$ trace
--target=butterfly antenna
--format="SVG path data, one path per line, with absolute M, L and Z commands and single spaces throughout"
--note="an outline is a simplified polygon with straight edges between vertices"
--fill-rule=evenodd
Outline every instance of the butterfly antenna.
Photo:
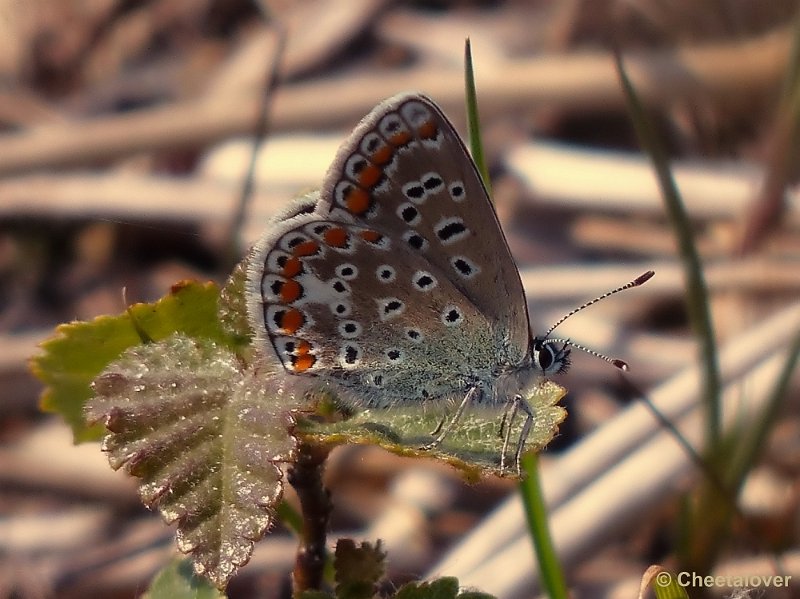
M 650 270 L 631 281 L 623 285 L 601 295 L 591 300 L 572 310 L 561 318 L 553 325 L 549 328 L 543 337 L 548 337 L 557 327 L 573 315 L 606 298 L 622 291 L 642 285 L 655 275 L 654 271 Z
M 609 363 L 625 372 L 629 371 L 629 366 L 625 361 L 610 357 L 606 355 L 582 345 L 575 343 L 569 339 L 561 338 L 547 338 L 547 343 L 562 343 L 571 347 L 582 351 L 586 353 Z
M 608 297 L 625 290 L 640 286 L 654 276 L 654 271 L 649 270 L 627 283 L 601 295 L 591 300 L 572 310 L 561 318 L 553 325 L 550 328 L 544 336 L 549 342 L 563 343 L 603 360 L 624 371 L 629 371 L 628 364 L 622 360 L 613 358 L 591 349 L 573 342 L 568 339 L 551 339 L 549 336 L 556 328 L 570 317 L 590 306 Z

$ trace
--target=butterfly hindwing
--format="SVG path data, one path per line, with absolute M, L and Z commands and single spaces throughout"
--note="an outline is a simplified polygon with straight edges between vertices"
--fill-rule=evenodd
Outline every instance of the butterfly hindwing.
M 315 214 L 302 214 L 289 220 L 253 257 L 254 270 L 260 273 L 257 290 L 260 327 L 283 367 L 292 374 L 319 375 L 352 391 L 359 404 L 374 405 L 440 398 L 462 388 L 475 373 L 490 372 L 498 360 L 495 333 L 488 319 L 464 297 L 439 268 L 399 240 L 362 225 L 319 219 Z

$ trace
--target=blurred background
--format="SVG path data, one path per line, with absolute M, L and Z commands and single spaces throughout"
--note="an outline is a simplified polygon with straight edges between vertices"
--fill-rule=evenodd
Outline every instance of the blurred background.
M 499 216 L 524 281 L 535 334 L 581 303 L 654 268 L 657 276 L 644 287 L 615 296 L 565 322 L 557 333 L 631 364 L 628 381 L 606 363 L 575 351 L 571 372 L 560 378 L 569 415 L 541 463 L 555 541 L 575 597 L 634 597 L 646 566 L 695 567 L 706 573 L 794 576 L 794 589 L 769 588 L 765 597 L 800 596 L 799 378 L 788 377 L 782 396 L 774 395 L 800 328 L 800 209 L 794 185 L 798 174 L 797 2 L 744 0 L 391 1 L 387 0 L 1 0 L 0 13 L 0 598 L 138 597 L 175 549 L 172 530 L 138 503 L 135 481 L 110 469 L 97 444 L 74 445 L 64 421 L 37 409 L 42 385 L 28 372 L 28 360 L 59 323 L 122 312 L 127 302 L 154 301 L 182 278 L 222 281 L 287 200 L 318 185 L 344 136 L 376 103 L 403 90 L 421 90 L 437 101 L 464 135 L 463 53 L 465 37 L 472 39 L 483 137 Z M 514 481 L 490 479 L 469 485 L 442 463 L 398 458 L 375 448 L 345 447 L 333 452 L 325 479 L 335 502 L 331 535 L 384 540 L 388 555 L 387 590 L 410 579 L 454 575 L 464 584 L 508 599 L 538 596 L 537 572 Z M 725 422 L 764 430 L 741 481 L 736 513 L 709 538 L 694 534 L 708 477 L 640 402 L 645 392 L 700 451 L 704 443 L 700 354 L 685 308 L 685 281 L 675 237 L 647 158 L 641 153 L 611 56 L 614 46 L 622 52 L 628 73 L 670 155 L 704 267 L 720 360 Z M 279 524 L 228 588 L 236 597 L 286 597 L 296 542 Z M 240 223 L 237 216 L 260 115 L 266 115 L 267 129 L 256 162 L 254 192 Z M 731 589 L 698 588 L 690 596 L 720 596 Z M 286 33 L 285 52 L 279 53 L 279 31 Z

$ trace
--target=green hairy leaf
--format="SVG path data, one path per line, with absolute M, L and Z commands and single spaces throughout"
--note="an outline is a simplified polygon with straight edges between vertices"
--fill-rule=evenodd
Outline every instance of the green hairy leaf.
M 148 591 L 143 595 L 141 599 L 225 599 L 226 596 L 215 588 L 205 579 L 197 576 L 193 571 L 191 561 L 184 559 L 173 559 L 155 576 Z
M 181 332 L 187 335 L 223 341 L 228 339 L 217 316 L 218 287 L 212 283 L 182 282 L 174 286 L 168 295 L 153 304 L 135 304 L 119 316 L 101 316 L 87 322 L 75 322 L 59 325 L 54 336 L 41 344 L 43 352 L 31 359 L 31 370 L 46 386 L 41 398 L 41 409 L 61 414 L 72 428 L 75 442 L 93 441 L 102 438 L 103 430 L 102 426 L 87 426 L 83 413 L 84 404 L 92 394 L 90 384 L 108 364 L 119 357 L 127 348 L 144 343 L 136 329 L 142 329 L 153 341 L 163 339 L 176 332 Z
M 214 341 L 176 334 L 163 341 L 130 348 L 94 381 L 95 396 L 87 403 L 86 416 L 92 422 L 103 421 L 109 431 L 102 445 L 114 470 L 122 467 L 142 480 L 139 493 L 146 506 L 158 509 L 167 523 L 178 522 L 178 549 L 194 556 L 196 572 L 205 575 L 222 589 L 237 568 L 249 560 L 254 542 L 262 537 L 273 522 L 275 506 L 281 497 L 283 484 L 280 464 L 292 460 L 296 440 L 289 434 L 291 424 L 288 407 L 277 401 L 274 390 L 253 378 L 234 353 Z
M 375 546 L 367 542 L 362 542 L 358 547 L 352 539 L 340 539 L 337 543 L 335 552 L 334 565 L 336 576 L 336 597 L 342 599 L 369 599 L 377 594 L 377 584 L 384 574 L 384 562 L 387 555 L 382 551 L 379 540 Z
M 444 577 L 428 582 L 411 582 L 400 588 L 394 597 L 397 599 L 492 599 L 492 595 L 485 593 L 473 591 L 469 591 L 459 592 L 459 585 L 457 579 L 452 577 Z

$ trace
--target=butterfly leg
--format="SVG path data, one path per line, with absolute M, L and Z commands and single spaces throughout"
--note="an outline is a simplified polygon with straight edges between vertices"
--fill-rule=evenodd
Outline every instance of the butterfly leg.
M 506 427 L 511 426 L 511 422 L 516 415 L 515 407 L 513 400 L 506 403 L 505 408 L 498 432 L 498 437 L 502 438 L 506 437 Z
M 521 473 L 521 456 L 532 427 L 534 418 L 534 415 L 527 401 L 526 402 L 522 396 L 518 395 L 513 399 L 516 405 L 525 413 L 526 418 L 519 436 L 515 453 L 515 464 L 518 476 Z
M 438 434 L 431 442 L 421 447 L 424 450 L 429 450 L 438 447 L 458 422 L 468 406 L 474 401 L 478 399 L 482 391 L 476 386 L 469 389 L 464 398 L 458 407 L 455 413 L 446 426 L 443 426 L 445 420 L 444 418 L 437 428 Z
M 437 425 L 434 430 L 432 430 L 430 434 L 431 436 L 435 436 L 439 434 L 439 433 L 442 429 L 447 419 L 447 415 L 445 414 L 442 418 Z
M 519 409 L 519 402 L 516 397 L 512 400 L 507 402 L 501 423 L 499 433 L 503 440 L 500 463 L 500 470 L 501 476 L 505 469 L 505 459 L 507 454 L 513 422 Z

